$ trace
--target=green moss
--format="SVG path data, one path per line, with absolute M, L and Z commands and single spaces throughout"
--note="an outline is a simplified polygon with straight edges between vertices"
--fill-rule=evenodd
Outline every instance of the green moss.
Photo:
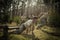
M 0 37 L 4 35 L 2 34 L 4 33 L 0 32 Z
M 10 40 L 31 40 L 27 37 L 25 37 L 21 35 L 18 35 L 14 34 L 16 35 L 13 34 L 11 35 L 10 36 Z

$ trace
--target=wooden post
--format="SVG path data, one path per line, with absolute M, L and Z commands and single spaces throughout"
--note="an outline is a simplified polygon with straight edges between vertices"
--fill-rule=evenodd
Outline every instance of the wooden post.
M 6 24 L 3 28 L 3 40 L 8 40 L 8 26 Z

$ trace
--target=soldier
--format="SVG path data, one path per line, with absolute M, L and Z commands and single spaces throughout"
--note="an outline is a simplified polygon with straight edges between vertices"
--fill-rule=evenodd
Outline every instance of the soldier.
M 28 33 L 28 30 L 30 32 L 32 28 L 33 30 L 33 26 L 31 29 L 32 23 L 33 25 L 35 21 L 36 21 L 37 17 L 34 17 L 28 20 L 24 23 L 20 24 L 22 25 L 20 26 L 19 27 L 18 33 L 22 33 L 26 28 L 26 33 Z
M 44 13 L 40 18 L 40 25 L 39 23 L 37 29 L 41 28 L 42 26 L 47 25 L 47 23 L 48 13 Z

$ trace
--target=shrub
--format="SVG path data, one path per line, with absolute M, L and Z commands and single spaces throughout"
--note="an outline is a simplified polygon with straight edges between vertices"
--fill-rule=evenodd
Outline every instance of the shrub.
M 13 21 L 17 23 L 18 24 L 19 24 L 21 19 L 20 18 L 19 16 L 15 16 L 13 19 Z

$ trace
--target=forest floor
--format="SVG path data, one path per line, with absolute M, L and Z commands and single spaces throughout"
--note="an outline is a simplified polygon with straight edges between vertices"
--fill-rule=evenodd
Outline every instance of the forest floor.
M 59 27 L 56 32 L 56 29 L 53 27 L 44 26 L 38 29 L 36 29 L 36 26 L 33 32 L 33 35 L 32 32 L 29 32 L 29 34 L 24 34 L 26 33 L 20 34 L 10 34 L 10 35 L 9 39 L 12 40 L 60 40 L 60 30 L 59 32 L 60 28 Z M 16 26 L 16 24 L 12 23 L 12 25 L 10 24 L 8 25 L 14 26 Z M 0 36 L 2 36 L 2 33 L 0 33 Z M 14 24 L 15 25 L 13 25 L 13 24 Z
M 49 26 L 45 26 L 37 30 L 35 29 L 34 31 L 35 37 L 39 38 L 41 40 L 60 40 L 60 36 L 58 35 L 56 35 L 60 33 L 60 31 L 57 32 L 59 33 L 55 33 L 55 28 L 47 27 Z
M 38 29 L 35 28 L 33 32 L 33 36 L 30 31 L 29 35 L 25 34 L 14 34 L 10 36 L 15 36 L 13 37 L 11 39 L 11 40 L 15 40 L 19 39 L 17 40 L 60 40 L 60 32 L 59 30 L 56 34 L 55 31 L 57 29 L 53 28 L 46 26 L 44 26 Z M 15 37 L 15 39 L 13 38 Z M 17 39 L 16 39 L 16 38 L 17 38 Z

